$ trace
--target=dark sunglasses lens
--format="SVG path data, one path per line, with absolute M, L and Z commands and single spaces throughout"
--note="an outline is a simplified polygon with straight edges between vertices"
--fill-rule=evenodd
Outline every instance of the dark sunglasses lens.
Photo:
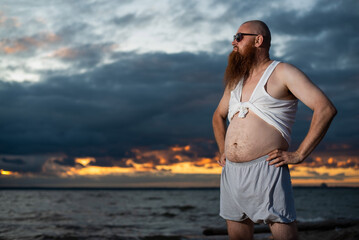
M 238 33 L 234 36 L 237 38 L 235 38 L 237 42 L 240 42 L 242 39 L 242 35 L 239 33 Z

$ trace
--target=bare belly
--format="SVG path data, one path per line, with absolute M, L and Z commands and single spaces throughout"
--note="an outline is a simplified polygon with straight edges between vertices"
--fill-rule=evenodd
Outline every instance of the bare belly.
M 288 144 L 279 131 L 273 126 L 264 121 L 250 110 L 249 111 L 245 118 L 240 118 L 235 114 L 228 127 L 225 140 L 225 155 L 227 159 L 233 162 L 245 162 L 250 161 L 267 154 L 276 149 L 288 150 Z

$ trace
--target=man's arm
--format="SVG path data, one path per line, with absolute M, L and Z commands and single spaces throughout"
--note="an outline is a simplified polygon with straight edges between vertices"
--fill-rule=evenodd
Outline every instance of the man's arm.
M 212 122 L 214 134 L 218 147 L 220 155 L 220 159 L 218 163 L 223 167 L 225 164 L 224 146 L 225 144 L 225 136 L 227 127 L 226 118 L 228 113 L 228 109 L 230 96 L 230 91 L 228 87 L 227 86 L 217 108 L 214 113 L 213 115 Z
M 283 63 L 277 66 L 279 67 L 278 75 L 290 92 L 307 106 L 313 110 L 313 114 L 309 130 L 306 136 L 298 148 L 295 152 L 290 152 L 282 151 L 278 149 L 268 154 L 269 156 L 268 161 L 271 161 L 270 165 L 276 164 L 277 167 L 287 164 L 296 164 L 302 162 L 315 148 L 320 142 L 326 133 L 330 125 L 330 124 L 337 112 L 336 108 L 321 90 L 317 86 L 313 84 L 305 74 L 290 64 Z

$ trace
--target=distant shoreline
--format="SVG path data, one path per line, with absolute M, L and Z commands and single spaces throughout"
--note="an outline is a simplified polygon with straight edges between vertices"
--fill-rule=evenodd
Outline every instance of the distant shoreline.
M 102 190 L 121 191 L 134 190 L 132 191 L 141 190 L 146 190 L 150 191 L 157 190 L 195 190 L 193 191 L 202 190 L 218 190 L 221 188 L 217 187 L 42 187 L 38 186 L 30 187 L 14 187 L 8 186 L 2 187 L 1 185 L 0 190 Z M 324 187 L 320 186 L 293 186 L 293 189 L 359 189 L 359 187 L 341 186 L 328 186 Z

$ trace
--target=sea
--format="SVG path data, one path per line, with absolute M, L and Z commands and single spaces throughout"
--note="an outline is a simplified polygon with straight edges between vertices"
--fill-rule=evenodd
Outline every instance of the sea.
M 2 188 L 0 192 L 0 240 L 11 239 L 138 239 L 186 239 L 186 237 L 197 236 L 199 240 L 204 230 L 210 228 L 226 228 L 225 222 L 219 215 L 219 188 L 139 188 L 131 189 L 121 188 L 117 189 L 85 188 L 50 188 L 6 189 Z M 329 187 L 293 187 L 298 222 L 311 222 L 327 220 L 346 219 L 358 220 L 359 212 L 359 188 Z

